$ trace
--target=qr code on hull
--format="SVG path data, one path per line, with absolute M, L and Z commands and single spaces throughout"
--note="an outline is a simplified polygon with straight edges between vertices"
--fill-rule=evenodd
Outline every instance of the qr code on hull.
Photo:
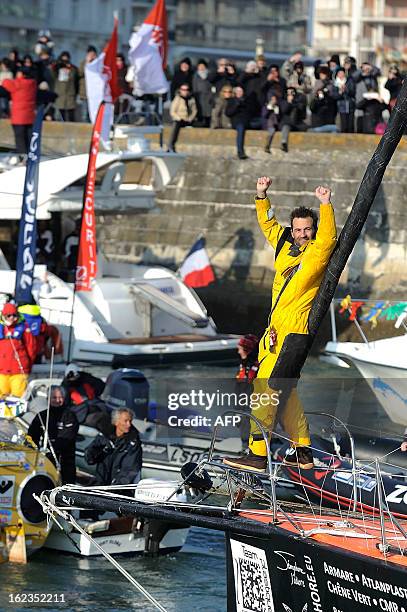
M 248 612 L 267 612 L 269 608 L 266 598 L 266 593 L 262 564 L 255 560 L 244 559 L 240 558 L 239 561 L 239 567 L 242 585 L 242 601 L 243 609 Z
M 268 565 L 265 551 L 261 549 L 245 543 L 234 540 L 231 537 L 230 544 L 233 562 L 236 602 L 236 612 L 275 612 Z

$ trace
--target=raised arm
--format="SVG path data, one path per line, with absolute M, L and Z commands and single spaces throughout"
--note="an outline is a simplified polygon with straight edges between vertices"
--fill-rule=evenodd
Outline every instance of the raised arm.
M 267 196 L 267 191 L 272 183 L 272 179 L 264 176 L 258 178 L 256 188 L 257 192 L 255 202 L 258 221 L 260 227 L 265 237 L 271 246 L 275 249 L 279 239 L 284 229 L 277 221 L 274 215 L 274 211 Z
M 330 202 L 331 196 L 331 189 L 322 186 L 318 186 L 315 191 L 315 195 L 320 202 L 320 219 L 318 229 L 315 240 L 315 246 L 318 252 L 321 264 L 327 263 L 336 245 L 337 234 L 335 218 L 333 206 Z

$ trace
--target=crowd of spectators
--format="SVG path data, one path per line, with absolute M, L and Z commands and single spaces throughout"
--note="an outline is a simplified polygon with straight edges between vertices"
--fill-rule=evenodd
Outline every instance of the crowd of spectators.
M 318 59 L 311 68 L 306 69 L 300 52 L 296 52 L 280 66 L 273 64 L 268 66 L 264 55 L 258 55 L 256 59 L 248 62 L 243 70 L 239 70 L 233 62 L 224 58 L 218 60 L 211 70 L 204 59 L 198 60 L 195 71 L 189 58 L 182 59 L 175 71 L 171 86 L 172 103 L 170 112 L 174 127 L 168 148 L 174 151 L 179 129 L 187 125 L 213 128 L 234 128 L 237 133 L 237 152 L 239 158 L 245 159 L 244 138 L 246 129 L 263 129 L 269 133 L 264 151 L 270 154 L 274 133 L 281 130 L 281 149 L 287 153 L 289 133 L 293 131 L 360 133 L 369 134 L 384 133 L 386 116 L 383 112 L 392 110 L 402 85 L 403 76 L 397 66 L 391 65 L 386 76 L 382 76 L 379 68 L 367 62 L 357 66 L 355 58 L 346 56 L 341 64 L 339 55 L 333 55 L 326 63 Z
M 221 57 L 215 64 L 200 58 L 194 67 L 189 57 L 183 58 L 170 76 L 169 111 L 173 126 L 168 145 L 169 151 L 174 151 L 179 133 L 182 127 L 235 128 L 237 136 L 237 151 L 239 158 L 246 159 L 244 141 L 246 129 L 262 129 L 268 133 L 265 151 L 270 153 L 274 134 L 281 131 L 281 149 L 287 153 L 290 131 L 383 133 L 388 115 L 382 111 L 392 111 L 404 77 L 396 65 L 391 65 L 386 76 L 375 66 L 365 61 L 358 67 L 354 58 L 347 56 L 341 61 L 337 54 L 325 62 L 317 60 L 312 67 L 305 67 L 300 52 L 296 52 L 279 66 L 275 64 L 268 65 L 264 55 L 259 55 L 240 69 L 230 60 Z M 31 124 L 35 105 L 45 105 L 45 120 L 89 121 L 85 81 L 85 66 L 97 57 L 97 49 L 90 44 L 80 65 L 75 67 L 67 50 L 55 55 L 51 38 L 45 32 L 35 47 L 35 56 L 27 55 L 21 56 L 15 48 L 0 63 L 0 117 L 11 116 L 18 152 L 23 153 L 27 143 L 29 129 L 23 129 Z M 116 118 L 136 102 L 132 94 L 132 76 L 123 54 L 117 54 L 118 79 L 122 95 L 116 104 Z M 23 115 L 16 117 L 14 97 L 23 88 L 25 92 Z M 29 118 L 26 106 L 30 103 L 34 108 Z

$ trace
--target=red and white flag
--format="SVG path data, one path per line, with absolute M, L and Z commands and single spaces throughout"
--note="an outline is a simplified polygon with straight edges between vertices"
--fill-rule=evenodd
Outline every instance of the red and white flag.
M 206 250 L 206 242 L 204 237 L 200 238 L 194 243 L 178 271 L 184 282 L 187 286 L 195 288 L 204 287 L 208 285 L 216 279 Z
M 96 225 L 94 203 L 94 199 L 96 172 L 96 161 L 101 137 L 101 133 L 106 105 L 103 101 L 99 107 L 92 133 L 87 172 L 84 192 L 80 235 L 78 249 L 77 264 L 75 278 L 75 291 L 90 291 L 92 288 L 92 281 L 96 278 L 97 270 Z
M 106 102 L 102 132 L 102 140 L 107 141 L 108 139 L 110 127 L 113 123 L 114 107 L 115 102 L 122 92 L 118 84 L 117 73 L 116 59 L 118 39 L 118 20 L 116 16 L 114 19 L 114 28 L 110 39 L 103 51 L 96 59 L 85 65 L 85 81 L 89 115 L 93 124 L 95 122 L 99 107 L 102 101 Z
M 167 63 L 168 35 L 167 20 L 165 0 L 156 0 L 155 4 L 141 26 L 138 31 L 133 33 L 129 42 L 130 49 L 128 55 L 130 63 L 133 69 L 133 93 L 138 96 L 146 94 L 163 94 L 169 91 L 169 84 L 164 73 Z

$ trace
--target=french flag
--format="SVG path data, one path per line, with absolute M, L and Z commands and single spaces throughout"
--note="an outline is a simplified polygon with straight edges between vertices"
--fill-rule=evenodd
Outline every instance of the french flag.
M 204 237 L 201 237 L 195 242 L 191 248 L 179 270 L 179 273 L 186 285 L 193 288 L 205 287 L 215 280 L 215 276 L 206 250 L 206 241 Z

